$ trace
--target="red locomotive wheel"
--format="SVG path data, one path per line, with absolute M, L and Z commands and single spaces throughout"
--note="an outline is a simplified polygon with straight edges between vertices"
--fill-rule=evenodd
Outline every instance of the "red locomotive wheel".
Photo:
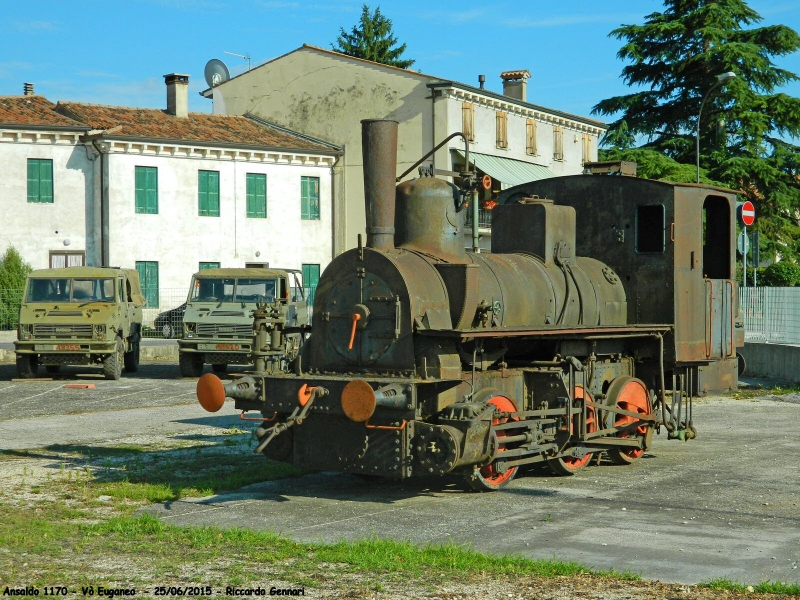
M 556 475 L 572 475 L 586 466 L 591 460 L 593 453 L 589 452 L 580 458 L 576 457 L 560 457 L 547 460 L 547 464 Z M 590 405 L 587 409 L 586 429 L 587 433 L 592 433 L 598 430 L 597 415 L 594 407 Z M 574 399 L 580 400 L 587 396 L 589 402 L 593 402 L 593 399 L 589 393 L 584 391 L 583 387 L 577 386 L 574 391 Z M 571 433 L 575 433 L 579 426 L 579 421 L 580 415 L 575 415 L 571 427 Z
M 608 389 L 606 403 L 626 411 L 636 413 L 644 416 L 652 414 L 652 408 L 648 391 L 646 386 L 640 379 L 624 376 L 614 380 Z M 618 447 L 609 449 L 607 453 L 611 461 L 620 465 L 629 465 L 644 454 L 644 448 L 633 448 Z M 626 438 L 632 435 L 642 437 L 644 446 L 647 447 L 652 436 L 652 423 L 640 420 L 637 426 L 618 433 L 618 437 Z M 632 416 L 616 414 L 614 420 L 614 427 L 623 427 L 634 423 L 638 420 Z
M 467 479 L 473 489 L 480 491 L 493 491 L 498 490 L 506 486 L 517 474 L 519 467 L 512 467 L 502 473 L 495 471 L 493 463 L 480 468 L 476 467 L 472 473 L 468 475 Z M 512 400 L 504 396 L 497 395 L 490 398 L 486 403 L 493 405 L 503 412 L 516 412 L 518 409 Z M 491 425 L 496 425 L 508 422 L 508 418 L 502 419 L 494 419 Z M 497 431 L 498 439 L 509 435 L 504 431 Z M 505 449 L 499 448 L 498 453 Z

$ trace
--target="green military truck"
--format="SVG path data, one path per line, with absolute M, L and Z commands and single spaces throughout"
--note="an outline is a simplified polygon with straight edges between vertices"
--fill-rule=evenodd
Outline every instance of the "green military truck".
M 62 365 L 101 365 L 106 379 L 118 380 L 124 367 L 130 373 L 138 370 L 143 305 L 145 301 L 141 292 L 138 271 L 129 269 L 97 267 L 68 267 L 66 268 L 36 270 L 28 276 L 19 318 L 18 339 L 15 343 L 17 375 L 21 378 L 36 378 L 39 365 L 44 365 L 48 373 L 58 372 Z
M 209 363 L 215 372 L 225 372 L 229 364 L 252 364 L 251 354 L 253 342 L 253 312 L 258 305 L 269 305 L 271 309 L 270 327 L 288 330 L 286 335 L 281 335 L 282 355 L 277 370 L 286 370 L 289 364 L 296 356 L 305 335 L 304 329 L 310 326 L 310 312 L 299 277 L 301 271 L 289 269 L 238 268 L 204 269 L 193 275 L 183 320 L 183 336 L 178 340 L 180 370 L 183 377 L 199 377 L 203 372 L 204 364 Z

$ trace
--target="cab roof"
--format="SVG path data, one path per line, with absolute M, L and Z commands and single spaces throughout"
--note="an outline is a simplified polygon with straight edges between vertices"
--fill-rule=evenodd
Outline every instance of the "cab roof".
M 193 275 L 198 278 L 211 277 L 252 277 L 271 278 L 287 275 L 287 271 L 278 269 L 254 268 L 216 268 L 212 269 L 205 269 L 197 272 Z
M 30 273 L 28 277 L 55 278 L 94 277 L 115 277 L 119 274 L 125 273 L 136 272 L 134 269 L 126 269 L 111 267 L 98 267 L 77 266 L 73 267 L 69 267 L 45 269 L 36 270 Z M 137 273 L 137 281 L 138 279 L 138 271 Z

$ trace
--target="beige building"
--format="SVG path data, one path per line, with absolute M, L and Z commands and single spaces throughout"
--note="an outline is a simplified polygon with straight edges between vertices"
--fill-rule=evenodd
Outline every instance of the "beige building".
M 598 137 L 606 131 L 604 123 L 531 104 L 527 101 L 528 71 L 503 72 L 504 94 L 445 79 L 364 60 L 312 46 L 306 45 L 202 92 L 205 97 L 212 99 L 214 114 L 255 115 L 292 130 L 330 142 L 344 148 L 344 156 L 334 168 L 333 201 L 335 248 L 336 254 L 356 245 L 357 235 L 365 230 L 360 120 L 382 118 L 399 120 L 398 175 L 451 134 L 461 131 L 470 139 L 471 161 L 480 173 L 492 177 L 491 189 L 482 192 L 482 205 L 488 207 L 499 190 L 534 179 L 582 173 L 584 162 L 597 160 Z M 450 172 L 464 166 L 464 142 L 455 137 L 422 166 Z

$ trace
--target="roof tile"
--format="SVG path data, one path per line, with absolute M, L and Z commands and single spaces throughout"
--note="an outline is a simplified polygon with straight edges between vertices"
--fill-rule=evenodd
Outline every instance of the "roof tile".
M 86 126 L 64 115 L 55 112 L 55 105 L 43 96 L 33 95 L 25 95 L 23 96 L 0 96 L 0 123 L 14 125 L 73 127 L 77 129 L 86 129 Z

